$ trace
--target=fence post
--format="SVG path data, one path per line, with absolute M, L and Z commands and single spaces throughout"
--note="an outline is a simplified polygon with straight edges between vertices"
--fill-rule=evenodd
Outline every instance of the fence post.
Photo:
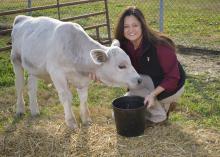
M 162 0 L 160 0 L 160 10 L 159 17 L 160 15 L 159 22 L 159 28 L 160 32 L 163 32 L 164 18 L 164 1 Z
M 59 0 L 57 0 L 57 5 L 58 17 L 59 21 L 61 19 L 60 14 L 60 5 Z
M 104 0 L 105 6 L 106 17 L 107 27 L 108 37 L 111 43 L 112 40 L 111 37 L 111 31 L 109 17 L 108 6 L 107 2 L 108 4 L 107 0 Z
M 28 8 L 31 8 L 32 6 L 32 0 L 28 0 Z M 31 16 L 32 16 L 32 11 L 28 12 L 28 15 Z

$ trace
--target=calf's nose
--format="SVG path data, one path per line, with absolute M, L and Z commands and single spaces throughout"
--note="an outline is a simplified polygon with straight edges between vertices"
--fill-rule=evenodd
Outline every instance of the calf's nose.
M 140 78 L 139 77 L 137 81 L 139 85 L 140 84 L 142 83 L 142 79 Z

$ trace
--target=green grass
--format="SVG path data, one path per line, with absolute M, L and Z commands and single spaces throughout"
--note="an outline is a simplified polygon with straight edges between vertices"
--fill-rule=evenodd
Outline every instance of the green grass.
M 220 0 L 202 0 L 204 1 L 196 0 L 173 0 L 171 1 L 165 1 L 164 16 L 164 32 L 170 35 L 175 41 L 179 45 L 184 45 L 190 47 L 194 46 L 216 50 L 220 50 L 220 9 Z M 142 0 L 141 3 L 139 1 L 115 0 L 109 0 L 108 2 L 110 21 L 112 33 L 113 33 L 117 19 L 122 10 L 126 7 L 131 5 L 135 5 L 140 8 L 143 12 L 146 18 L 149 25 L 154 28 L 158 30 L 159 28 L 159 1 L 149 0 Z M 61 18 L 65 18 L 79 15 L 93 12 L 102 11 L 104 10 L 103 2 L 94 3 L 74 6 L 64 7 L 60 8 L 61 12 Z M 0 11 L 4 11 L 12 9 L 26 8 L 27 4 L 23 2 L 19 2 L 15 3 L 14 0 L 8 0 L 2 2 L 0 7 Z M 99 16 L 95 18 L 94 17 L 73 21 L 79 23 L 83 26 L 87 26 L 91 25 L 98 24 L 105 22 L 105 17 Z M 58 18 L 57 9 L 48 9 L 41 11 L 36 11 L 32 12 L 32 16 L 48 16 Z M 8 16 L 0 16 L 0 24 L 2 23 L 10 26 L 15 16 L 15 15 Z M 52 4 L 56 4 L 56 1 L 34 1 L 32 5 L 33 7 Z M 100 33 L 104 37 L 106 37 L 107 31 L 106 29 Z M 71 1 L 69 0 L 64 0 L 59 3 Z M 91 35 L 95 33 L 95 31 L 90 31 Z
M 193 45 L 198 45 L 208 47 L 219 47 L 220 43 L 220 15 L 219 11 L 220 5 L 220 1 L 216 0 L 203 0 L 202 2 L 198 0 L 186 1 L 173 0 L 172 3 L 165 0 L 165 27 L 164 25 L 165 32 L 174 37 L 177 43 L 182 44 L 186 43 Z M 210 80 L 209 76 L 204 74 L 205 75 L 190 75 L 186 83 L 186 91 L 181 100 L 183 111 L 177 113 L 172 116 L 172 120 L 178 122 L 190 123 L 195 125 L 209 127 L 220 128 L 220 124 L 218 122 L 220 119 L 220 81 L 216 78 Z M 151 26 L 158 30 L 158 1 L 146 1 L 146 3 L 130 2 L 126 0 L 117 1 L 115 0 L 110 0 L 108 4 L 109 8 L 110 21 L 112 30 L 113 31 L 119 14 L 124 8 L 132 4 L 138 6 L 144 13 L 150 26 Z M 98 105 L 102 106 L 108 104 L 116 97 L 123 95 L 126 89 L 110 88 L 103 85 L 93 83 L 89 91 L 89 102 L 92 107 Z M 0 53 L 0 88 L 3 92 L 14 85 L 14 75 L 11 63 L 9 57 L 9 50 L 4 53 Z M 67 7 L 61 8 L 61 18 L 69 17 L 87 13 L 100 11 L 104 10 L 102 3 L 95 3 L 90 5 L 84 5 L 73 7 Z M 0 7 L 0 11 L 19 8 L 24 8 L 26 7 L 25 3 L 9 3 L 13 1 L 4 1 Z M 105 21 L 104 17 L 93 18 L 95 17 L 74 21 L 86 26 L 101 23 Z M 42 11 L 37 11 L 33 12 L 33 16 L 48 16 L 57 18 L 57 9 L 49 9 Z M 7 24 L 11 24 L 15 15 L 11 16 L 4 16 L 0 17 L 0 23 Z M 0 47 L 6 46 L 6 43 L 10 40 L 9 36 L 0 36 Z M 39 6 L 45 4 L 50 5 L 53 1 L 35 1 L 32 6 Z M 77 107 L 79 104 L 79 99 L 74 89 L 74 96 L 73 100 Z M 55 107 L 54 111 L 50 111 L 45 105 L 42 111 L 45 114 L 61 109 Z M 41 82 L 39 86 L 41 90 L 49 90 L 45 84 Z M 102 36 L 106 36 L 106 30 L 102 30 Z M 7 118 L 3 121 L 11 121 L 11 118 Z M 95 32 L 89 31 L 92 35 Z
M 220 122 L 219 124 L 220 116 L 220 80 L 216 78 L 212 78 L 211 81 L 208 75 L 190 75 L 187 80 L 185 87 L 185 92 L 183 96 L 182 95 L 181 103 L 182 107 L 185 110 L 183 115 L 178 113 L 174 117 L 174 119 L 183 121 L 188 122 L 186 123 L 192 122 L 199 126 L 212 127 L 220 129 Z
M 14 75 L 12 65 L 9 58 L 9 53 L 4 53 L 0 54 L 0 88 L 3 87 L 8 87 L 14 85 Z
M 219 9 L 220 5 L 219 1 L 202 1 L 204 2 L 193 0 L 195 1 L 186 1 L 188 2 L 183 4 L 185 5 L 179 4 L 178 0 L 173 2 L 166 2 L 167 8 L 165 16 L 165 32 L 169 34 L 174 37 L 175 37 L 177 43 L 182 44 L 186 43 L 188 45 L 204 47 L 211 48 L 211 47 L 215 47 L 219 49 L 220 39 L 219 35 L 220 33 L 220 24 L 219 22 L 220 18 L 219 13 L 220 13 Z
M 185 92 L 181 99 L 180 104 L 181 111 L 174 113 L 171 117 L 172 122 L 179 122 L 192 125 L 192 124 L 199 127 L 209 127 L 214 128 L 220 130 L 220 80 L 216 77 L 212 78 L 207 74 L 200 75 L 189 75 L 185 87 Z M 15 96 L 14 89 L 12 92 L 12 87 L 14 87 L 14 75 L 13 71 L 12 66 L 9 59 L 9 53 L 0 54 L 0 83 L 1 95 L 3 95 L 0 102 L 2 104 L 10 104 L 10 107 L 15 101 Z M 95 83 L 91 83 L 89 90 L 89 94 L 88 101 L 91 106 L 104 106 L 108 108 L 112 108 L 110 102 L 117 97 L 122 96 L 126 90 L 122 88 L 111 88 L 101 84 Z M 52 91 L 47 85 L 40 81 L 39 86 L 39 100 L 44 104 L 41 111 L 43 115 L 48 116 L 54 114 L 59 110 L 63 110 L 58 99 L 56 91 L 53 89 Z M 13 118 L 14 117 L 6 116 L 8 111 L 12 116 L 15 109 L 11 108 L 4 112 L 5 116 L 1 117 L 0 126 L 3 130 L 3 126 L 7 123 L 11 123 Z M 78 109 L 79 103 L 79 99 L 75 89 L 72 89 L 73 93 L 73 100 L 74 104 Z M 26 94 L 25 101 L 28 102 L 28 98 Z M 48 97 L 53 97 L 53 100 L 48 100 Z M 11 98 L 14 98 L 13 102 L 11 102 Z M 8 99 L 8 96 L 12 97 Z
M 176 44 L 180 45 L 184 45 L 190 47 L 194 47 L 194 46 L 211 49 L 215 49 L 220 50 L 220 16 L 220 1 L 216 0 L 205 0 L 201 1 L 197 0 L 186 0 L 188 1 L 180 0 L 173 0 L 171 1 L 165 1 L 164 8 L 164 32 L 171 36 L 171 37 L 175 39 Z M 145 3 L 132 2 L 133 4 L 140 8 L 143 12 L 147 21 L 150 26 L 157 30 L 159 29 L 159 8 L 158 1 L 145 1 Z M 126 7 L 132 4 L 126 1 L 121 0 L 117 5 L 116 2 L 112 0 L 109 3 L 111 23 L 112 30 L 114 30 L 117 18 L 119 13 Z M 115 10 L 111 10 L 112 7 Z

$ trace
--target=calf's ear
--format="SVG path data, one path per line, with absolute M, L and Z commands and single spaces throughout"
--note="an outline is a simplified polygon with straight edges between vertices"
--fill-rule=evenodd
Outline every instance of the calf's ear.
M 106 52 L 100 49 L 94 49 L 90 51 L 90 55 L 94 63 L 100 65 L 108 60 L 108 55 L 105 53 Z
M 120 42 L 116 39 L 115 38 L 112 42 L 111 46 L 115 46 L 120 47 Z

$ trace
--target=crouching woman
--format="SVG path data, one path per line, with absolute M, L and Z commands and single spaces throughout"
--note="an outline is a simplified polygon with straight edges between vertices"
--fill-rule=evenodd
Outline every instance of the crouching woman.
M 132 64 L 136 70 L 142 77 L 143 81 L 139 89 L 130 89 L 125 95 L 137 95 L 141 96 L 145 98 L 145 104 L 147 104 L 147 109 L 149 114 L 146 114 L 146 122 L 156 124 L 160 124 L 168 119 L 169 113 L 170 110 L 177 101 L 184 91 L 185 73 L 180 63 L 177 58 L 176 53 L 175 44 L 170 38 L 165 35 L 150 28 L 147 24 L 143 14 L 138 8 L 134 7 L 129 7 L 124 10 L 119 18 L 118 23 L 115 30 L 115 38 L 119 40 L 121 47 L 129 56 L 131 60 Z

